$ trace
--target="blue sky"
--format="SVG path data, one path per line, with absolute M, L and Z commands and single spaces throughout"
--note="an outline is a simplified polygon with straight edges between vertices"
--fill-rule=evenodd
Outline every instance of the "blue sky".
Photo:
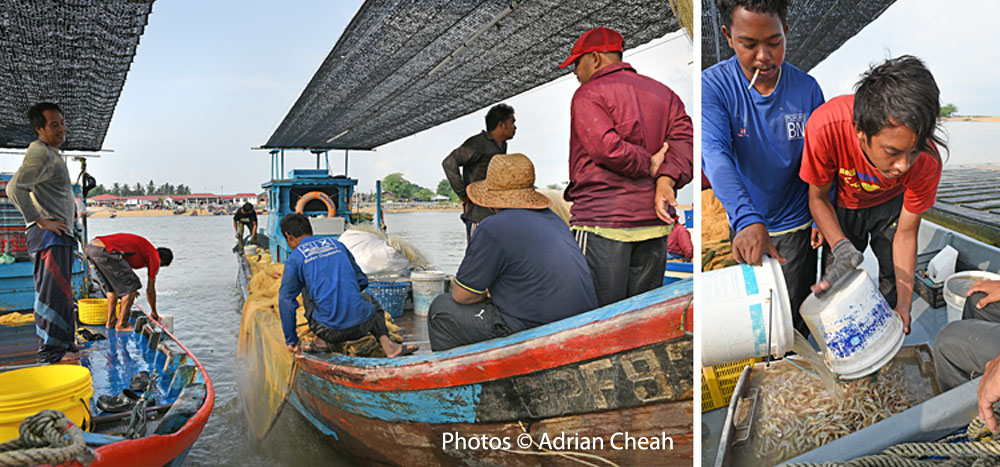
M 101 183 L 124 182 L 188 184 L 194 191 L 227 192 L 257 192 L 269 174 L 269 154 L 249 149 L 264 143 L 282 120 L 362 3 L 358 1 L 315 2 L 211 1 L 174 0 L 155 3 L 103 146 L 115 151 L 89 163 L 89 169 Z M 572 74 L 506 101 L 515 107 L 519 130 L 508 149 L 526 154 L 535 161 L 538 186 L 568 181 L 569 101 L 578 84 Z M 368 152 L 351 152 L 349 175 L 359 179 L 359 191 L 374 191 L 374 180 L 401 171 L 408 180 L 433 189 L 444 176 L 439 162 L 465 139 L 483 128 L 484 109 L 462 118 Z M 626 52 L 626 57 L 640 72 L 672 86 L 690 108 L 693 98 L 691 45 L 686 38 L 675 34 Z M 286 157 L 286 168 L 314 166 L 313 155 L 291 151 Z M 335 173 L 343 172 L 343 152 L 330 152 L 330 161 Z M 17 161 L 8 160 L 0 164 L 2 170 L 15 170 Z M 691 202 L 692 190 L 687 188 L 680 201 Z

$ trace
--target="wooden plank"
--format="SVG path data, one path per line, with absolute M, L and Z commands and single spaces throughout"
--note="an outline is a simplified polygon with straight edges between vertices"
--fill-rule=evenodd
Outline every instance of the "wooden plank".
M 952 204 L 963 204 L 967 203 L 1000 200 L 1000 192 L 996 191 L 992 191 L 988 192 L 971 192 L 949 195 L 938 195 L 937 200 Z

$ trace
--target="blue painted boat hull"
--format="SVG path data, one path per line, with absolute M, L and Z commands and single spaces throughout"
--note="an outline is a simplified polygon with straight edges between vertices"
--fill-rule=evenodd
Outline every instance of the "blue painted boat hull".
M 33 310 L 35 295 L 33 273 L 33 264 L 29 261 L 0 265 L 0 314 L 14 311 L 23 312 L 29 312 Z M 75 298 L 84 298 L 84 277 L 83 264 L 79 257 L 75 257 L 73 262 L 71 282 Z

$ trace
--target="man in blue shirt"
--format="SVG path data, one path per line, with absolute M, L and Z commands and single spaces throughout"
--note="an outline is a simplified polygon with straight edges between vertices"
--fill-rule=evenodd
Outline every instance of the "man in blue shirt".
M 503 336 L 545 324 L 597 308 L 597 299 L 589 266 L 565 222 L 549 209 L 551 200 L 534 189 L 534 166 L 524 154 L 495 155 L 489 164 L 486 179 L 469 185 L 466 192 L 473 203 L 492 209 L 495 214 L 483 220 L 473 234 L 456 276 L 451 294 L 442 294 L 431 303 L 428 318 L 428 331 L 432 350 L 439 351 Z
M 299 351 L 299 339 L 296 332 L 297 298 L 301 291 L 307 320 L 311 330 L 317 337 L 309 351 L 329 351 L 329 345 L 361 338 L 371 333 L 377 338 L 388 358 L 413 353 L 417 346 L 395 344 L 389 338 L 383 311 L 371 296 L 361 292 L 368 284 L 367 277 L 361 270 L 350 252 L 343 244 L 331 237 L 314 237 L 308 217 L 294 212 L 281 220 L 280 228 L 292 252 L 286 260 L 279 293 L 279 305 L 282 327 L 288 349 L 294 353 Z
M 703 169 L 716 195 L 726 209 L 730 224 L 734 258 L 737 262 L 759 265 L 764 252 L 781 262 L 792 308 L 796 311 L 810 292 L 809 286 L 815 282 L 817 259 L 814 251 L 822 242 L 817 229 L 813 229 L 808 203 L 808 186 L 798 176 L 804 139 L 805 122 L 813 110 L 824 102 L 821 89 L 813 78 L 790 64 L 784 62 L 787 5 L 785 0 L 752 1 L 744 0 L 717 0 L 723 24 L 722 31 L 736 55 L 713 66 L 702 73 Z M 796 329 L 808 333 L 799 313 L 793 313 Z

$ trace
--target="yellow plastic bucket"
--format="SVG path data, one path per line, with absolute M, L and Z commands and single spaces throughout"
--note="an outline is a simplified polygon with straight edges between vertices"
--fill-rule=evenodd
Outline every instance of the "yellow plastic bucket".
M 59 410 L 78 426 L 87 431 L 91 430 L 90 402 L 94 393 L 90 370 L 82 366 L 57 364 L 16 370 L 0 373 L 0 388 L 5 388 L 0 396 L 0 442 L 5 442 L 19 436 L 19 426 L 23 420 L 45 409 Z
M 81 324 L 90 325 L 105 325 L 108 317 L 107 306 L 107 298 L 88 298 L 78 300 L 78 308 L 79 320 Z M 121 301 L 119 301 L 116 307 L 116 314 L 120 309 Z

